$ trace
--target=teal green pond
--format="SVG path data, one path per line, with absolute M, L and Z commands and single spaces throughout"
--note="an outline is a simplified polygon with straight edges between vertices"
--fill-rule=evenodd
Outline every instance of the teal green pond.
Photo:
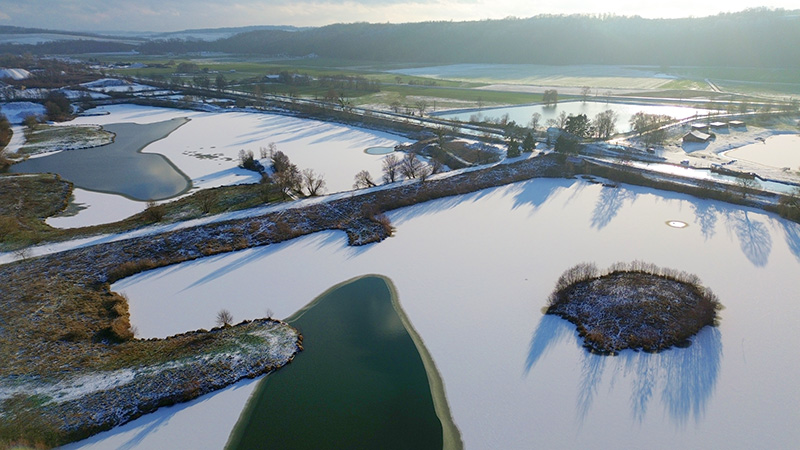
M 228 449 L 442 449 L 447 435 L 437 414 L 434 397 L 423 360 L 412 336 L 393 303 L 393 292 L 385 279 L 375 276 L 366 276 L 333 288 L 287 321 L 302 333 L 304 350 L 288 365 L 263 379 L 251 398 L 228 442 Z

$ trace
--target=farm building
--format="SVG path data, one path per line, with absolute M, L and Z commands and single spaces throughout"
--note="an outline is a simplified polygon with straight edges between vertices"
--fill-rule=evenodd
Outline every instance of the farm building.
M 728 123 L 730 127 L 738 128 L 742 128 L 745 127 L 745 122 L 737 120 L 733 120 Z
M 700 132 L 707 133 L 709 129 L 709 125 L 705 123 L 695 123 L 691 125 L 691 129 L 694 131 L 698 131 Z
M 709 141 L 712 135 L 697 131 L 694 130 L 683 136 L 683 142 L 700 142 L 704 143 Z
M 725 122 L 713 122 L 709 124 L 712 129 L 719 129 L 728 128 L 728 124 Z

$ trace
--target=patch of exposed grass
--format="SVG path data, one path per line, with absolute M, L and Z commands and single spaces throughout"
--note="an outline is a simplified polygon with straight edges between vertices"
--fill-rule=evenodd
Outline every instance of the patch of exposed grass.
M 68 229 L 51 228 L 43 220 L 67 208 L 73 186 L 55 175 L 45 174 L 37 175 L 8 175 L 0 176 L 0 251 L 14 250 L 34 243 L 62 241 L 90 235 L 124 232 L 157 222 L 170 223 L 201 217 L 207 215 L 250 208 L 271 202 L 282 201 L 280 193 L 270 191 L 262 184 L 245 184 L 200 190 L 189 196 L 158 205 L 159 210 L 162 214 L 157 217 L 146 211 L 118 222 Z
M 26 143 L 20 148 L 19 153 L 25 155 L 62 150 L 70 150 L 94 147 L 103 145 L 113 142 L 114 134 L 104 130 L 98 126 L 53 126 L 45 124 L 37 124 L 34 130 L 26 133 Z

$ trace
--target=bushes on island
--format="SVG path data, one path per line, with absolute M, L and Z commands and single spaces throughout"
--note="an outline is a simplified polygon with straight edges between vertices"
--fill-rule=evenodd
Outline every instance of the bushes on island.
M 717 297 L 707 288 L 701 285 L 699 278 L 695 275 L 639 261 L 629 263 L 616 263 L 605 271 L 600 271 L 593 263 L 581 263 L 565 271 L 558 280 L 548 302 L 547 314 L 555 314 L 575 324 L 588 349 L 602 353 L 613 353 L 626 348 L 656 351 L 683 344 L 706 325 L 715 325 L 716 313 L 721 307 Z

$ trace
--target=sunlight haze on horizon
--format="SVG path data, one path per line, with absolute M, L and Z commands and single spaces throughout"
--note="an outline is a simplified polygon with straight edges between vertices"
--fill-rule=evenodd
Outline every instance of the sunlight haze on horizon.
M 21 2 L 10 0 L 0 0 L 0 25 L 5 25 L 76 31 L 150 31 L 163 32 L 202 28 L 236 27 L 262 25 L 320 26 L 336 23 L 368 22 L 377 23 L 395 23 L 433 21 L 462 21 L 506 18 L 511 17 L 526 18 L 542 14 L 607 14 L 653 18 L 699 17 L 760 7 L 794 9 L 798 7 L 797 0 L 767 0 L 761 3 L 749 0 L 716 0 L 701 2 L 687 0 L 657 1 L 610 0 L 603 2 L 593 2 L 585 0 L 547 0 L 534 3 L 520 0 L 272 0 L 236 0 L 229 2 L 206 0 L 141 0 L 134 2 L 126 0 L 81 0 L 66 2 L 54 2 L 50 0 L 28 0 Z

